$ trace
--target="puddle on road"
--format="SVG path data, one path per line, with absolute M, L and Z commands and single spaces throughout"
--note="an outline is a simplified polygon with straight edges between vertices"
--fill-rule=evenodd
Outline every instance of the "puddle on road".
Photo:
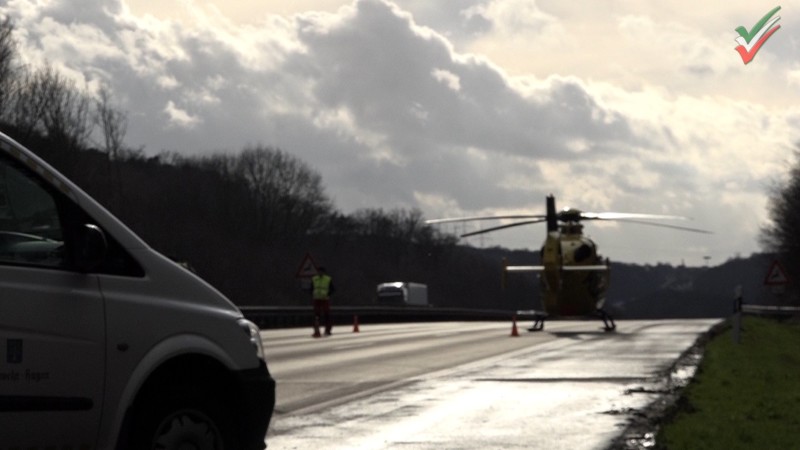
M 652 381 L 652 378 L 642 377 L 560 377 L 556 378 L 540 377 L 535 378 L 483 378 L 475 379 L 476 382 L 501 382 L 524 383 L 617 383 L 628 384 L 632 383 Z
M 644 395 L 658 395 L 648 406 L 640 410 L 605 411 L 604 414 L 629 416 L 629 423 L 625 432 L 611 444 L 611 449 L 631 449 L 654 448 L 656 444 L 655 437 L 661 422 L 667 413 L 679 399 L 684 388 L 689 384 L 696 373 L 703 356 L 705 341 L 701 338 L 687 351 L 678 360 L 673 366 L 663 373 L 660 380 L 656 380 L 647 387 L 643 386 L 626 390 L 625 395 L 646 394 Z

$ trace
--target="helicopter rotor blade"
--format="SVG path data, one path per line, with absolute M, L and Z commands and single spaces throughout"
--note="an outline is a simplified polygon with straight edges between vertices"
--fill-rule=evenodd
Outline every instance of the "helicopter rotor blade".
M 514 227 L 532 224 L 540 223 L 546 220 L 545 218 L 539 218 L 535 220 L 530 220 L 503 225 L 498 226 L 484 229 L 473 232 L 467 233 L 460 235 L 460 237 L 468 237 L 491 232 Z
M 604 212 L 600 213 L 592 212 L 581 212 L 580 215 L 581 220 L 613 220 L 636 219 L 667 220 L 689 220 L 687 217 L 670 215 L 649 214 L 635 213 Z
M 435 224 L 448 223 L 472 221 L 489 220 L 494 220 L 511 219 L 515 220 L 526 219 L 543 219 L 545 215 L 503 215 L 499 216 L 478 216 L 455 218 L 429 219 L 424 222 L 427 224 Z
M 713 232 L 706 230 L 694 228 L 672 225 L 660 223 L 656 223 L 644 221 L 629 219 L 615 219 L 616 221 L 647 225 L 665 228 L 669 228 L 699 233 L 706 234 L 713 234 Z

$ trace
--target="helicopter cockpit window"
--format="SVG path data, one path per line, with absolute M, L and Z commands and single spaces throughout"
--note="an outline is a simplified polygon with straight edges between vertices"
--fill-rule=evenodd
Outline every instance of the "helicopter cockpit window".
M 584 261 L 588 259 L 592 256 L 593 252 L 591 247 L 584 243 L 574 252 L 574 256 L 575 262 L 580 262 Z

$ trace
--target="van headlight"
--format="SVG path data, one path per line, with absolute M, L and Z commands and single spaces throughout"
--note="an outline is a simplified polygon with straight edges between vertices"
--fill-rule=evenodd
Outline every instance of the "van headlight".
M 251 343 L 254 347 L 256 351 L 257 357 L 262 360 L 265 360 L 263 345 L 260 334 L 260 330 L 256 324 L 246 319 L 242 318 L 237 320 L 237 322 L 239 325 L 248 336 Z

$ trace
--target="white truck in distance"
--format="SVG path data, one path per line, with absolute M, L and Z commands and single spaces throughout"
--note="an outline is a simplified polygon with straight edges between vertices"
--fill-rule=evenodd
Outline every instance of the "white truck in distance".
M 199 449 L 262 450 L 275 402 L 275 383 L 267 368 L 258 327 L 245 319 L 239 309 L 207 283 L 154 250 L 82 190 L 34 154 L 0 132 L 0 449 L 99 449 L 104 450 Z
M 389 282 L 387 283 L 382 283 L 377 286 L 377 300 L 379 304 L 384 305 L 428 306 L 427 285 L 419 283 L 409 282 Z

